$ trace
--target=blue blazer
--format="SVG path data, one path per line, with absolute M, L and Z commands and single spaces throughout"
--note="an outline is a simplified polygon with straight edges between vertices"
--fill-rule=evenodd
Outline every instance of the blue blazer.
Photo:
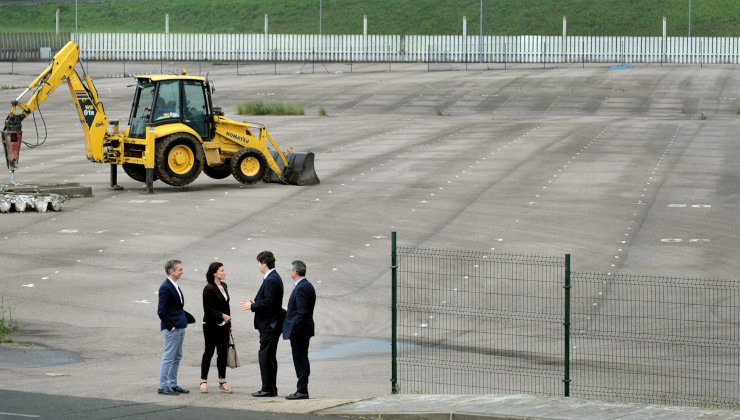
M 255 313 L 254 320 L 254 327 L 261 333 L 268 333 L 277 330 L 278 332 L 282 330 L 282 324 L 284 316 L 282 307 L 283 295 L 284 292 L 282 280 L 277 271 L 272 270 L 263 281 L 251 306 L 251 311 Z
M 314 324 L 313 315 L 316 298 L 315 290 L 312 284 L 308 280 L 304 278 L 294 288 L 289 298 L 286 317 L 283 326 L 283 339 L 289 339 L 293 336 L 300 336 L 306 338 L 314 337 Z
M 184 309 L 184 293 L 182 303 L 180 300 L 180 296 L 174 285 L 173 286 L 169 279 L 165 279 L 159 288 L 158 297 L 158 315 L 161 321 L 160 326 L 160 330 L 170 330 L 174 327 L 179 328 L 187 328 L 187 320 Z

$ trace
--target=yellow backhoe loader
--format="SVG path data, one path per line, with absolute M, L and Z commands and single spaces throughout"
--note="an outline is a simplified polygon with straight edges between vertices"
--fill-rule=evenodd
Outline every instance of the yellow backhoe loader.
M 61 85 L 66 82 L 73 98 L 83 130 L 87 158 L 92 161 L 111 164 L 111 186 L 117 189 L 117 165 L 122 165 L 125 173 L 135 180 L 145 183 L 145 192 L 153 193 L 153 182 L 158 179 L 169 185 L 183 186 L 192 182 L 203 172 L 212 178 L 221 179 L 231 175 L 241 183 L 249 184 L 264 181 L 298 185 L 311 185 L 320 183 L 314 169 L 314 154 L 310 152 L 295 152 L 283 153 L 262 124 L 238 122 L 225 117 L 221 109 L 212 105 L 212 86 L 206 78 L 185 75 L 136 75 L 136 87 L 128 122 L 130 126 L 119 134 L 119 122 L 108 118 L 90 77 L 86 75 L 82 80 L 75 69 L 79 59 L 80 47 L 73 42 L 68 42 L 54 57 L 52 62 L 11 105 L 2 133 L 2 140 L 13 183 L 22 141 L 22 121 L 33 112 Z M 30 90 L 33 95 L 24 103 L 19 100 Z

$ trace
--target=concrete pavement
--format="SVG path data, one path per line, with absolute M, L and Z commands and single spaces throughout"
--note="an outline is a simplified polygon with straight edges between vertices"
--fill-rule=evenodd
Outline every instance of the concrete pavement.
M 194 404 L 194 400 L 203 399 L 204 395 L 194 394 L 162 398 L 161 402 L 146 403 L 111 399 L 89 398 L 0 390 L 0 418 L 106 419 L 111 418 L 143 418 L 155 420 L 176 419 L 184 420 L 210 418 L 272 419 L 305 420 L 326 417 L 369 419 L 429 420 L 518 419 L 544 420 L 565 419 L 596 420 L 626 419 L 707 420 L 728 420 L 740 418 L 740 412 L 731 410 L 605 402 L 572 398 L 516 395 L 389 395 L 355 401 L 340 401 L 323 398 L 288 402 L 280 398 L 268 398 L 244 408 L 225 408 L 217 400 L 232 396 L 221 396 L 208 405 Z
M 641 419 L 692 420 L 698 419 L 719 420 L 740 419 L 740 412 L 731 410 L 652 405 L 628 403 L 614 403 L 573 398 L 536 396 L 530 395 L 390 395 L 374 398 L 320 411 L 318 414 L 369 419 L 402 419 L 406 420 L 429 419 L 437 420 L 510 419 L 573 419 L 586 420 Z
M 738 151 L 740 76 L 733 66 L 642 66 L 614 71 L 607 66 L 540 68 L 512 65 L 505 70 L 432 72 L 395 65 L 393 72 L 258 75 L 236 76 L 230 66 L 212 65 L 206 70 L 216 86 L 215 103 L 233 116 L 237 103 L 255 98 L 303 104 L 308 115 L 300 117 L 235 117 L 265 123 L 280 146 L 315 151 L 320 186 L 302 187 L 262 184 L 243 186 L 232 179 L 216 180 L 203 176 L 184 189 L 155 183 L 155 195 L 140 195 L 141 184 L 118 172 L 123 192 L 108 189 L 109 167 L 87 162 L 79 123 L 67 92 L 60 88 L 41 108 L 42 116 L 24 121 L 24 140 L 47 138 L 43 147 L 22 150 L 16 180 L 23 183 L 77 183 L 92 188 L 93 197 L 69 199 L 59 213 L 0 214 L 0 295 L 21 328 L 13 344 L 0 346 L 0 361 L 21 348 L 28 357 L 0 366 L 0 389 L 193 407 L 307 413 L 356 408 L 361 415 L 392 414 L 377 407 L 461 413 L 460 400 L 484 413 L 518 406 L 519 414 L 503 410 L 502 415 L 550 415 L 565 419 L 592 404 L 544 398 L 543 410 L 528 414 L 534 403 L 523 397 L 494 397 L 495 404 L 484 397 L 440 397 L 436 403 L 421 397 L 389 396 L 390 352 L 387 344 L 390 328 L 390 231 L 399 231 L 399 245 L 550 255 L 572 254 L 578 271 L 730 279 L 740 271 L 737 243 Z M 181 282 L 188 310 L 199 318 L 205 269 L 212 260 L 224 261 L 233 301 L 254 297 L 261 280 L 253 258 L 264 248 L 274 251 L 285 280 L 289 261 L 303 258 L 317 289 L 317 336 L 311 343 L 311 401 L 289 403 L 282 399 L 256 401 L 247 395 L 259 387 L 256 335 L 250 314 L 235 312 L 234 334 L 244 366 L 227 374 L 235 395 L 191 395 L 170 403 L 155 394 L 162 340 L 156 315 L 156 293 L 167 259 L 183 259 L 186 272 Z M 120 63 L 92 62 L 89 71 L 111 118 L 125 122 L 133 91 L 130 78 L 108 77 Z M 43 68 L 45 63 L 15 63 L 13 75 L 0 70 L 0 103 L 8 104 Z M 200 328 L 189 328 L 180 375 L 183 387 L 196 389 L 203 343 Z M 287 342 L 280 343 L 278 387 L 283 396 L 296 385 Z M 635 203 L 650 203 L 635 216 Z M 136 72 L 136 63 L 126 63 L 126 72 Z M 642 406 L 626 405 L 627 414 Z M 52 356 L 66 360 L 46 364 Z M 683 409 L 656 407 L 669 412 Z

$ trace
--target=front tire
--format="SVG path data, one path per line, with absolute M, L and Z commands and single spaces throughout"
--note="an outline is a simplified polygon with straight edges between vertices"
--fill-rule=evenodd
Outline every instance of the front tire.
M 176 186 L 183 186 L 192 183 L 200 174 L 203 168 L 205 158 L 203 150 L 198 140 L 188 134 L 182 133 L 178 133 L 158 140 L 155 155 L 155 175 L 164 182 L 169 185 Z
M 232 174 L 230 166 L 230 159 L 226 159 L 223 163 L 214 166 L 204 165 L 203 172 L 208 176 L 214 179 L 223 179 L 227 177 Z
M 243 148 L 238 151 L 232 156 L 230 166 L 232 174 L 237 181 L 244 184 L 253 184 L 259 182 L 265 176 L 267 165 L 266 159 L 258 150 L 251 148 Z

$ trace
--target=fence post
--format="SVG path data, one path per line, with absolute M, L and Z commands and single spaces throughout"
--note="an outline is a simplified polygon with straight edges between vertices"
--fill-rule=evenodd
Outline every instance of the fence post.
M 569 398 L 569 386 L 571 381 L 570 376 L 570 303 L 571 281 L 570 258 L 570 254 L 565 254 L 565 273 L 564 296 L 564 377 L 563 381 L 564 385 L 564 396 Z
M 427 70 L 428 72 L 431 71 L 430 68 L 430 54 L 431 48 L 429 44 L 427 46 Z
M 396 243 L 396 231 L 392 232 L 391 243 L 392 250 L 391 255 L 392 285 L 392 336 L 391 340 L 392 350 L 392 376 L 391 380 L 392 386 L 392 394 L 398 394 L 397 377 L 397 298 L 397 272 Z
M 543 69 L 547 68 L 546 67 L 546 54 L 547 52 L 546 47 L 547 49 L 546 42 L 544 36 L 542 38 L 542 51 Z

